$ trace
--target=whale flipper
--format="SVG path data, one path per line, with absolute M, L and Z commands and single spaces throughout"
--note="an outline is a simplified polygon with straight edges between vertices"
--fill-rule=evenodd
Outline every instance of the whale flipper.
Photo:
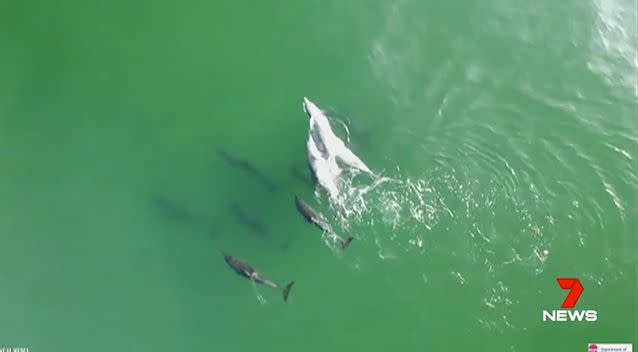
M 358 169 L 371 175 L 374 175 L 372 171 L 368 167 L 361 159 L 342 143 L 341 142 L 341 146 L 337 149 L 337 153 L 335 155 L 338 160 L 354 168 Z

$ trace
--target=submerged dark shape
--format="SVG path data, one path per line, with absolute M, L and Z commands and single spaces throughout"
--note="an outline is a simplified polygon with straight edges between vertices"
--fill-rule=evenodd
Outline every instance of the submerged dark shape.
M 231 154 L 221 147 L 217 147 L 217 154 L 227 163 L 231 166 L 235 168 L 243 171 L 250 175 L 259 181 L 269 192 L 274 193 L 278 191 L 279 187 L 275 183 L 271 181 L 269 177 L 259 170 L 251 163 L 248 161 L 235 156 Z
M 314 225 L 319 228 L 323 231 L 331 234 L 335 236 L 340 243 L 342 250 L 347 249 L 353 239 L 353 237 L 342 238 L 335 233 L 334 232 L 330 224 L 315 210 L 302 200 L 295 195 L 295 204 L 297 209 L 304 218 L 308 222 Z
M 160 194 L 152 197 L 151 202 L 154 208 L 161 212 L 163 216 L 170 218 L 172 220 L 177 221 L 184 224 L 191 224 L 195 223 L 196 219 L 194 215 L 190 212 L 183 206 L 171 200 L 165 196 Z
M 231 211 L 238 221 L 249 228 L 254 232 L 262 237 L 267 238 L 271 236 L 265 225 L 259 219 L 248 212 L 235 203 L 231 203 Z
M 224 258 L 226 262 L 237 274 L 254 282 L 275 288 L 280 289 L 278 285 L 266 278 L 249 264 L 230 255 L 224 254 Z M 295 281 L 292 281 L 282 288 L 281 287 L 284 301 L 287 302 L 288 296 L 291 289 Z

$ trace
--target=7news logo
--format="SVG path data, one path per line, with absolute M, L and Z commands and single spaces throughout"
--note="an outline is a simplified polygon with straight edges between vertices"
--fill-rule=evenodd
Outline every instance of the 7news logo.
M 558 278 L 557 281 L 561 288 L 565 290 L 569 290 L 569 292 L 562 303 L 561 308 L 566 308 L 570 310 L 553 310 L 551 311 L 543 310 L 543 321 L 584 321 L 582 320 L 593 322 L 597 320 L 597 311 L 593 310 L 571 310 L 571 308 L 574 308 L 584 289 L 578 278 Z

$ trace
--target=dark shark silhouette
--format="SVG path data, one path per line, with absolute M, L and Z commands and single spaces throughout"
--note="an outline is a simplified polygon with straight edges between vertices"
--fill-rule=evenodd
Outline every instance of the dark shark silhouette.
M 156 195 L 151 198 L 151 205 L 160 213 L 164 216 L 180 223 L 185 224 L 191 225 L 197 222 L 196 216 L 189 211 L 182 205 L 170 199 L 165 196 L 160 194 L 161 195 Z
M 250 175 L 261 183 L 269 192 L 274 193 L 278 192 L 279 188 L 271 179 L 258 169 L 254 165 L 248 161 L 231 154 L 223 148 L 219 147 L 217 149 L 217 154 L 229 165 Z
M 232 203 L 230 207 L 232 213 L 237 219 L 240 222 L 262 238 L 267 238 L 271 237 L 269 232 L 266 227 L 261 220 L 256 217 L 243 209 L 237 203 Z

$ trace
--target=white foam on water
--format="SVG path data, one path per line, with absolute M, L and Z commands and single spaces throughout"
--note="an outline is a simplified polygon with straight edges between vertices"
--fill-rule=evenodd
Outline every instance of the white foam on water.
M 258 301 L 261 305 L 264 305 L 268 303 L 268 302 L 263 295 L 259 292 L 259 288 L 257 287 L 257 283 L 254 282 L 256 281 L 251 280 L 251 281 L 253 292 Z
M 345 172 L 340 179 L 341 191 L 337 199 L 331 199 L 330 206 L 333 211 L 334 217 L 333 221 L 338 224 L 342 232 L 353 235 L 359 240 L 369 240 L 378 248 L 378 254 L 381 259 L 398 258 L 398 247 L 401 251 L 418 250 L 424 250 L 427 245 L 427 233 L 435 223 L 440 212 L 448 213 L 438 206 L 433 191 L 428 185 L 426 181 L 421 179 L 402 179 L 396 176 L 380 176 L 371 180 L 355 172 Z M 375 231 L 381 231 L 378 235 Z

